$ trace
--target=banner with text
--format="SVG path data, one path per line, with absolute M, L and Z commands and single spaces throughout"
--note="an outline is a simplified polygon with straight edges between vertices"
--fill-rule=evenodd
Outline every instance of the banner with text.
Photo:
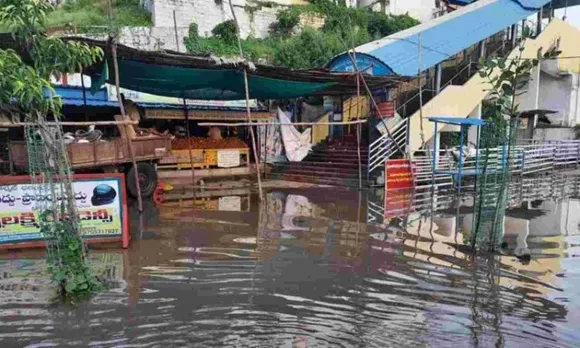
M 73 190 L 80 221 L 83 236 L 88 239 L 95 238 L 99 239 L 122 238 L 124 234 L 128 235 L 125 212 L 126 202 L 124 202 L 124 183 L 121 177 L 104 178 L 75 179 L 73 183 Z M 41 190 L 35 186 L 40 184 L 23 184 L 4 185 L 0 186 L 0 244 L 7 244 L 44 241 L 44 236 L 41 230 L 41 211 L 38 211 L 39 201 L 45 201 L 47 206 L 52 199 L 51 195 L 40 196 L 39 192 L 50 192 L 50 190 Z M 67 198 L 58 190 L 56 200 L 62 200 Z

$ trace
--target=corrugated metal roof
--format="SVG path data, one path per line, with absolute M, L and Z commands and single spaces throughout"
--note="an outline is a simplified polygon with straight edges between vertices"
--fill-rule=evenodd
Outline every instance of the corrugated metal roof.
M 405 76 L 415 76 L 419 70 L 423 71 L 457 54 L 463 50 L 496 33 L 534 14 L 543 5 L 551 0 L 480 0 L 456 11 L 420 25 L 384 38 L 358 47 L 355 51 L 374 57 L 385 65 L 384 70 L 390 70 L 397 74 Z M 331 70 L 340 64 L 344 66 L 344 54 L 332 60 L 328 65 Z M 419 40 L 421 44 L 421 50 L 419 50 Z

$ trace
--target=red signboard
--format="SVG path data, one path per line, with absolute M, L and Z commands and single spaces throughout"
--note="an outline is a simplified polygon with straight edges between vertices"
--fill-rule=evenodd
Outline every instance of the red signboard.
M 378 116 L 384 118 L 391 118 L 395 116 L 395 102 L 393 101 L 386 101 L 388 102 L 384 102 L 378 103 Z
M 394 159 L 385 161 L 385 217 L 402 216 L 410 212 L 413 199 L 414 174 L 414 169 L 411 164 L 410 160 L 402 159 Z
M 385 166 L 385 183 L 387 191 L 395 189 L 407 189 L 412 188 L 414 183 L 413 174 L 414 169 L 411 164 L 410 160 L 404 159 L 391 159 L 386 161 Z
M 82 236 L 88 243 L 122 242 L 122 248 L 128 248 L 130 238 L 125 179 L 123 174 L 85 174 L 73 176 L 72 186 L 76 207 L 78 211 Z M 52 199 L 50 194 L 43 198 L 39 191 L 38 184 L 30 184 L 30 176 L 0 176 L 0 249 L 25 248 L 41 247 L 45 245 L 44 241 L 45 237 L 41 230 L 40 223 L 41 217 L 36 209 L 35 203 L 39 198 L 48 202 Z M 60 199 L 62 194 L 57 190 L 54 194 L 58 194 Z

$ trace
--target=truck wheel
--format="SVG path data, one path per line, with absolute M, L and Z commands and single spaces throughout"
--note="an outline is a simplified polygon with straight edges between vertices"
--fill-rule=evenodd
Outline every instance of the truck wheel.
M 142 197 L 146 198 L 150 197 L 153 193 L 157 185 L 158 179 L 157 173 L 155 168 L 153 165 L 146 163 L 137 163 L 139 181 L 141 192 Z M 127 187 L 129 194 L 134 198 L 138 198 L 137 187 L 135 180 L 134 166 L 131 166 L 129 170 L 126 175 Z

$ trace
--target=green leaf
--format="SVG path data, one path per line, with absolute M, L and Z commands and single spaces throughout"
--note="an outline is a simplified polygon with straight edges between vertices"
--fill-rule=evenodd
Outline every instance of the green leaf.
M 503 93 L 503 95 L 506 96 L 513 96 L 513 94 L 514 92 L 512 87 L 508 84 L 504 84 L 501 86 Z
M 65 286 L 65 289 L 67 293 L 73 293 L 77 288 L 77 284 L 74 282 L 67 282 Z

